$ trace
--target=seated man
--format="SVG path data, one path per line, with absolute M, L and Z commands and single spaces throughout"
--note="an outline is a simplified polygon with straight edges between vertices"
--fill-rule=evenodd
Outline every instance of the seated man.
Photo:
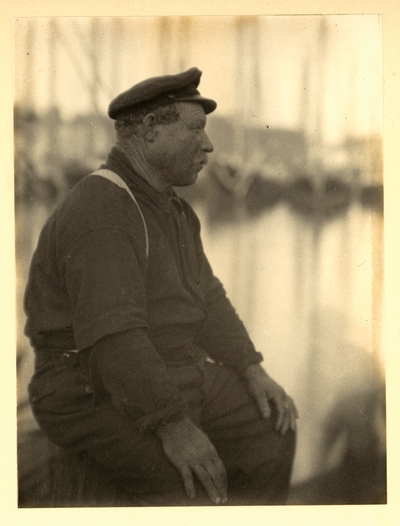
M 287 496 L 295 447 L 296 409 L 291 397 L 261 368 L 262 355 L 257 352 L 208 262 L 201 246 L 199 221 L 191 207 L 172 190 L 173 186 L 193 185 L 213 148 L 205 131 L 206 115 L 216 109 L 216 102 L 201 96 L 197 89 L 202 71 L 194 67 L 180 74 L 147 79 L 116 97 L 109 105 L 109 116 L 116 121 L 117 140 L 102 168 L 79 182 L 45 224 L 32 260 L 25 298 L 26 332 L 35 351 L 35 372 L 28 390 L 36 420 L 52 442 L 63 447 L 85 452 L 111 474 L 132 505 L 283 504 Z

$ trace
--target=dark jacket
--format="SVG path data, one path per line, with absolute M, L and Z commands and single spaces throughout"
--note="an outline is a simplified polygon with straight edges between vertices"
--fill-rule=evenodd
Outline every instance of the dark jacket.
M 116 172 L 128 185 L 138 201 L 148 229 L 150 250 L 147 260 L 144 227 L 140 215 L 127 191 L 100 177 L 88 176 L 75 186 L 62 204 L 50 217 L 43 228 L 31 265 L 25 300 L 27 318 L 26 332 L 34 348 L 58 351 L 73 349 L 87 349 L 106 336 L 134 330 L 129 352 L 135 353 L 135 370 L 121 373 L 129 374 L 152 386 L 146 392 L 146 411 L 158 414 L 157 418 L 150 418 L 153 424 L 175 405 L 178 411 L 178 397 L 162 365 L 180 361 L 193 353 L 193 349 L 201 348 L 214 360 L 235 368 L 240 373 L 248 364 L 261 362 L 261 355 L 255 351 L 246 331 L 230 303 L 220 282 L 213 274 L 201 244 L 199 221 L 189 204 L 171 191 L 165 194 L 159 193 L 134 171 L 125 155 L 115 148 L 111 152 L 104 167 Z M 133 406 L 141 401 L 127 400 Z

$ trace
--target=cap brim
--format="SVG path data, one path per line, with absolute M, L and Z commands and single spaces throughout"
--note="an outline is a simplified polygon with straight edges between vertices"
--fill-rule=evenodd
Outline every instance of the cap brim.
M 214 100 L 206 98 L 200 95 L 190 95 L 188 96 L 180 97 L 176 97 L 175 100 L 177 102 L 192 102 L 200 104 L 203 108 L 206 114 L 208 114 L 212 112 L 216 109 L 217 105 L 217 104 Z

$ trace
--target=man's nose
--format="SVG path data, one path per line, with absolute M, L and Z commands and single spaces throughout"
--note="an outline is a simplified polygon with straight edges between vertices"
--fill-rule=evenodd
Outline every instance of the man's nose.
M 203 134 L 201 146 L 202 150 L 208 153 L 211 153 L 214 149 L 213 145 L 206 132 L 204 130 Z

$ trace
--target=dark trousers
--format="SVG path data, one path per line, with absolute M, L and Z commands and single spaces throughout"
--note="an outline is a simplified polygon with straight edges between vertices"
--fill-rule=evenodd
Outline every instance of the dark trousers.
M 127 501 L 131 500 L 132 505 L 165 506 L 172 505 L 212 505 L 200 484 L 196 485 L 197 497 L 192 501 L 186 496 L 180 474 L 164 455 L 161 442 L 153 432 L 139 433 L 132 418 L 118 410 L 107 397 L 98 403 L 89 386 L 89 382 L 78 365 L 72 366 L 54 361 L 48 357 L 39 355 L 36 365 L 36 371 L 29 387 L 31 403 L 37 421 L 50 440 L 56 444 L 79 451 L 85 451 L 96 462 L 103 466 L 116 480 Z M 250 396 L 242 379 L 232 369 L 202 360 L 195 364 L 169 367 L 171 376 L 189 404 L 189 418 L 210 438 L 228 472 L 228 505 L 261 505 L 284 504 L 287 498 L 295 447 L 295 434 L 290 430 L 283 436 L 275 430 L 276 412 L 267 420 L 261 418 L 258 408 Z

